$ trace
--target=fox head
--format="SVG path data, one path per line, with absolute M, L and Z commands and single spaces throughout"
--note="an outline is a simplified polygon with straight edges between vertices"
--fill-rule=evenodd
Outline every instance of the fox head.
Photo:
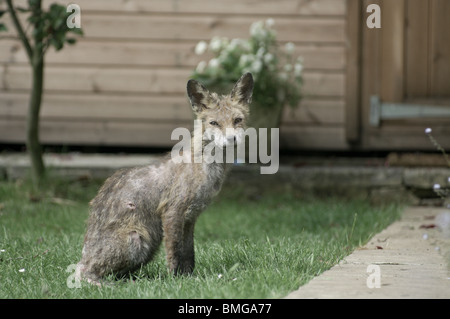
M 246 128 L 246 124 L 249 113 L 249 108 L 251 103 L 253 88 L 253 78 L 251 73 L 245 73 L 236 83 L 230 93 L 231 94 L 220 96 L 216 93 L 211 93 L 201 84 L 195 80 L 189 80 L 187 84 L 187 93 L 193 110 L 197 119 L 202 120 L 202 131 L 205 132 L 203 138 L 212 141 L 219 147 L 238 145 L 242 141 L 243 132 Z

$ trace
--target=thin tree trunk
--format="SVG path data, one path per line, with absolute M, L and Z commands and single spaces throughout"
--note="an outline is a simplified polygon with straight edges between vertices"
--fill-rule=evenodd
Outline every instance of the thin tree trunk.
M 42 29 L 41 22 L 38 18 L 34 24 L 34 33 L 33 31 L 34 47 L 30 59 L 32 70 L 32 86 L 27 119 L 27 147 L 32 165 L 32 176 L 35 186 L 41 182 L 45 175 L 45 168 L 42 155 L 42 149 L 39 137 L 39 117 L 42 98 L 43 84 L 44 79 L 43 75 L 44 65 L 43 38 L 42 32 L 37 32 L 41 27 Z M 41 9 L 41 0 L 35 0 L 31 7 L 32 11 L 32 16 L 38 17 L 42 14 Z
M 33 183 L 37 184 L 41 181 L 45 174 L 45 168 L 42 155 L 42 149 L 39 137 L 39 117 L 42 98 L 43 80 L 44 60 L 42 54 L 39 54 L 35 49 L 32 60 L 32 88 L 28 110 L 26 134 L 27 139 L 26 143 L 31 162 Z

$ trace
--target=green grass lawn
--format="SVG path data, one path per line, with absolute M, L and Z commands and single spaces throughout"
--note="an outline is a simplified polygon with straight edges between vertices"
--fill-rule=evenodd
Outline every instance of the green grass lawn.
M 273 191 L 258 195 L 248 193 L 244 187 L 225 187 L 217 199 L 200 217 L 196 226 L 196 268 L 192 276 L 175 277 L 167 272 L 163 247 L 154 261 L 143 267 L 131 278 L 116 280 L 113 286 L 100 288 L 83 283 L 80 288 L 69 288 L 73 274 L 69 265 L 77 263 L 80 259 L 86 220 L 88 215 L 88 203 L 94 196 L 100 184 L 92 181 L 77 180 L 73 181 L 59 181 L 35 191 L 24 182 L 0 182 L 0 298 L 280 298 L 332 266 L 398 217 L 399 208 L 393 204 L 375 208 L 363 200 L 348 200 L 333 198 L 321 199 L 300 196 L 292 191 Z

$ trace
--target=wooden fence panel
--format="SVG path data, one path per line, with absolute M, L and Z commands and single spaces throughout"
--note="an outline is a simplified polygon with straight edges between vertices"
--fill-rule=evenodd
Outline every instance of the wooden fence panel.
M 60 52 L 49 51 L 46 57 L 45 88 L 42 110 L 41 140 L 45 143 L 54 144 L 144 146 L 170 147 L 174 142 L 169 139 L 173 128 L 181 126 L 192 127 L 192 117 L 185 91 L 186 83 L 192 71 L 200 61 L 210 57 L 196 55 L 194 49 L 199 40 L 209 40 L 212 36 L 247 37 L 251 23 L 271 17 L 275 20 L 275 28 L 281 45 L 292 41 L 296 46 L 295 53 L 304 58 L 304 99 L 296 110 L 286 109 L 282 116 L 281 138 L 283 147 L 293 149 L 347 149 L 345 138 L 346 62 L 347 49 L 346 20 L 347 0 L 290 0 L 268 1 L 238 0 L 220 1 L 198 0 L 185 1 L 169 0 L 95 0 L 76 0 L 81 9 L 81 22 L 85 35 L 73 46 L 68 46 Z M 30 70 L 24 50 L 15 36 L 14 29 L 10 27 L 10 32 L 2 34 L 0 45 L 0 143 L 24 143 L 25 119 L 30 83 Z M 55 0 L 44 0 L 47 6 Z M 73 3 L 65 0 L 57 2 L 64 4 Z M 26 3 L 21 0 L 17 4 Z

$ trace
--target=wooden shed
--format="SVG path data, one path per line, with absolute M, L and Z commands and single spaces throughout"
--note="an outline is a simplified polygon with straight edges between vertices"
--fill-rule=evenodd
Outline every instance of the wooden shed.
M 304 98 L 294 114 L 285 112 L 280 130 L 281 148 L 296 150 L 344 151 L 357 150 L 429 150 L 434 148 L 424 133 L 425 128 L 432 127 L 434 136 L 445 148 L 450 148 L 450 3 L 446 0 L 257 0 L 76 0 L 81 9 L 81 25 L 85 34 L 75 45 L 64 48 L 61 52 L 50 51 L 46 56 L 45 87 L 41 117 L 41 141 L 46 144 L 139 147 L 169 147 L 176 142 L 169 139 L 173 129 L 182 126 L 193 128 L 192 117 L 185 93 L 185 86 L 193 69 L 202 58 L 194 53 L 195 45 L 201 40 L 208 40 L 215 36 L 247 38 L 250 25 L 255 21 L 273 18 L 279 41 L 283 43 L 292 42 L 296 45 L 296 52 L 304 57 Z M 25 117 L 30 86 L 30 68 L 23 48 L 11 26 L 10 31 L 0 35 L 0 144 L 25 143 Z M 366 22 L 371 13 L 366 11 L 370 4 L 378 4 L 381 10 L 381 28 L 369 28 Z M 75 1 L 56 1 L 65 5 Z M 55 1 L 44 1 L 45 7 Z

